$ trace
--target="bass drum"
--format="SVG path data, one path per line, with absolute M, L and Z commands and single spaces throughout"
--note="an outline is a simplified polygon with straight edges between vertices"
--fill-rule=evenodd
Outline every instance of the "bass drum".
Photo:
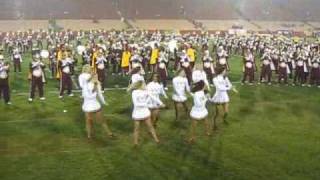
M 82 54 L 86 49 L 86 47 L 81 45 L 80 45 L 78 46 L 77 47 L 77 52 L 79 55 L 83 55 Z
M 40 55 L 41 57 L 45 59 L 49 57 L 49 53 L 48 50 L 41 50 Z

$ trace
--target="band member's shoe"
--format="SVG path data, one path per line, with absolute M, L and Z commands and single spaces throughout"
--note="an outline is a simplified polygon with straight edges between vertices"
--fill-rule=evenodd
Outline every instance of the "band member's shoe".
M 305 87 L 305 84 L 302 84 L 302 87 Z
M 29 98 L 28 101 L 31 102 L 34 100 L 31 98 Z
M 47 99 L 45 97 L 41 97 L 40 100 L 43 101 Z
M 168 91 L 168 89 L 169 88 L 165 87 L 164 90 Z
M 63 97 L 64 96 L 59 96 L 59 99 L 62 99 Z
M 320 84 L 319 86 L 316 87 L 320 88 Z
M 268 85 L 272 85 L 271 81 L 270 83 L 269 81 Z
M 308 86 L 309 87 L 311 87 L 310 83 Z
M 5 103 L 8 105 L 12 105 L 12 103 L 10 102 Z
M 72 94 L 67 95 L 70 97 L 73 97 L 75 95 L 71 93 Z

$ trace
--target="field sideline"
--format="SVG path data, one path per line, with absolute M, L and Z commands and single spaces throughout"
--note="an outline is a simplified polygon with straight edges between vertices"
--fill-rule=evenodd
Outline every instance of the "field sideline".
M 231 97 L 229 125 L 219 124 L 219 129 L 210 137 L 206 137 L 202 125 L 198 129 L 198 142 L 193 145 L 188 145 L 184 141 L 189 135 L 190 120 L 184 115 L 178 122 L 174 122 L 174 109 L 171 100 L 165 100 L 169 108 L 162 111 L 159 126 L 157 130 L 162 144 L 156 145 L 147 132 L 143 132 L 140 141 L 141 145 L 137 149 L 133 148 L 132 138 L 133 124 L 131 120 L 131 104 L 130 95 L 124 90 L 111 89 L 104 94 L 109 105 L 104 108 L 104 114 L 117 137 L 113 139 L 108 138 L 97 125 L 96 139 L 92 142 L 87 142 L 84 124 L 84 115 L 81 111 L 81 100 L 78 93 L 72 98 L 67 97 L 63 100 L 59 100 L 56 93 L 55 80 L 50 80 L 45 89 L 47 101 L 43 102 L 37 100 L 31 104 L 27 103 L 28 84 L 26 80 L 26 72 L 15 75 L 11 71 L 12 106 L 7 106 L 0 102 L 0 179 L 24 180 L 35 179 L 78 179 L 186 179 L 241 179 L 245 180 L 254 179 L 319 179 L 320 175 L 320 110 L 320 90 L 316 88 L 299 87 L 272 85 L 241 86 L 236 84 L 239 94 L 230 93 Z M 242 74 L 239 57 L 232 57 L 231 62 L 232 71 L 230 75 L 232 81 L 239 82 Z M 125 87 L 127 83 L 126 78 L 118 77 L 112 79 L 110 75 L 107 81 L 107 87 L 112 89 L 116 86 Z M 26 71 L 27 62 L 24 62 L 24 71 Z M 213 107 L 209 106 L 211 117 Z M 192 101 L 187 104 L 191 107 Z M 62 112 L 67 109 L 67 113 Z

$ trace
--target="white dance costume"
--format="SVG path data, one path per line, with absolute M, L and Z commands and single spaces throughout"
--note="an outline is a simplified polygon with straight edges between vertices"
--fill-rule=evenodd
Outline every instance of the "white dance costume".
M 167 97 L 166 93 L 163 87 L 160 83 L 156 82 L 150 82 L 149 84 L 148 82 L 147 88 L 146 86 L 148 92 L 153 96 L 153 97 L 158 99 L 158 101 L 155 101 L 151 99 L 149 106 L 150 109 L 155 109 L 160 108 L 159 104 L 157 102 L 161 101 L 160 100 L 160 95 L 164 96 L 166 99 Z
M 190 113 L 191 118 L 198 120 L 200 120 L 206 118 L 208 114 L 208 111 L 206 107 L 206 103 L 208 99 L 205 94 L 204 91 L 197 91 L 192 95 L 193 97 L 193 106 Z
M 152 95 L 146 90 L 134 90 L 132 93 L 132 100 L 134 108 L 133 109 L 132 116 L 133 120 L 144 120 L 149 117 L 150 117 L 151 113 L 149 109 L 149 105 L 151 101 L 153 101 L 159 106 L 163 105 L 163 103 L 159 100 L 161 99 L 156 98 Z
M 173 81 L 173 88 L 174 90 L 172 98 L 175 102 L 185 102 L 187 100 L 186 91 L 189 92 L 190 92 L 190 87 L 187 78 L 178 76 L 178 77 L 173 78 L 172 83 Z
M 219 75 L 213 79 L 214 86 L 216 87 L 216 91 L 214 95 L 211 100 L 213 102 L 219 104 L 228 103 L 230 100 L 227 91 L 231 90 L 232 86 L 232 85 L 229 80 L 228 77 L 224 77 L 223 75 Z
M 96 88 L 98 89 L 96 91 L 92 91 L 94 90 L 94 84 L 91 82 L 90 82 L 86 84 L 85 83 L 82 90 L 83 94 L 84 101 L 82 107 L 83 111 L 86 112 L 96 112 L 100 110 L 101 108 L 101 104 L 99 103 L 106 104 L 100 88 Z

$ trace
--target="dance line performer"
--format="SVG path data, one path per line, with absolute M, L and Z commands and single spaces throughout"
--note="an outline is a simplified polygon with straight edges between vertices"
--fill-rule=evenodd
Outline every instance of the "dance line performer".
M 86 123 L 87 139 L 91 139 L 94 133 L 93 130 L 93 117 L 95 114 L 97 122 L 102 125 L 103 128 L 106 132 L 109 137 L 113 137 L 114 136 L 110 129 L 109 128 L 105 120 L 103 119 L 102 108 L 101 104 L 106 105 L 106 103 L 102 93 L 101 88 L 100 82 L 96 74 L 94 74 L 89 81 L 89 82 L 82 84 L 83 103 L 82 108 L 83 112 L 85 112 L 86 116 Z

